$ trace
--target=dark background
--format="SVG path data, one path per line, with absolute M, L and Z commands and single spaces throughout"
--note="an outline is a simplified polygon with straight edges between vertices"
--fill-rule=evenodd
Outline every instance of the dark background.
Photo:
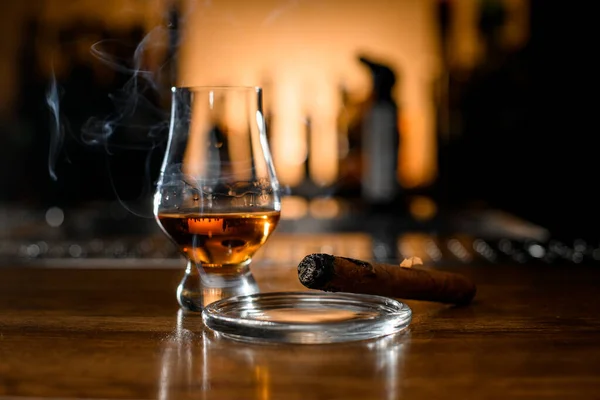
M 597 160 L 598 156 L 595 89 L 597 73 L 591 63 L 592 31 L 588 5 L 582 2 L 570 3 L 531 1 L 531 35 L 527 46 L 520 52 L 503 58 L 501 62 L 489 68 L 482 66 L 458 89 L 461 93 L 457 102 L 464 121 L 462 138 L 444 146 L 440 152 L 441 165 L 440 194 L 451 203 L 480 199 L 547 227 L 557 236 L 581 236 L 598 237 L 599 197 L 596 185 Z

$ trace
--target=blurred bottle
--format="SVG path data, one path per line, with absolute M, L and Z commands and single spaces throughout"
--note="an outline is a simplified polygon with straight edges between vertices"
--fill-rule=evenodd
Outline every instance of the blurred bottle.
M 339 177 L 336 190 L 337 194 L 343 197 L 350 198 L 359 198 L 361 185 L 361 124 L 363 103 L 355 100 L 343 85 L 340 89 L 341 106 L 337 118 L 338 171 Z
M 372 76 L 373 88 L 368 108 L 363 116 L 362 125 L 362 198 L 366 203 L 377 207 L 391 205 L 397 200 L 400 190 L 397 178 L 398 154 L 399 143 L 398 118 L 398 108 L 392 96 L 392 90 L 396 83 L 396 75 L 392 69 L 384 65 L 376 63 L 364 57 L 358 59 L 370 69 Z
M 306 156 L 302 164 L 304 176 L 302 180 L 293 190 L 295 194 L 309 199 L 323 195 L 326 193 L 326 188 L 318 184 L 313 180 L 311 172 L 311 163 L 313 162 L 311 152 L 307 150 Z M 310 116 L 306 117 L 304 126 L 305 134 L 306 148 L 311 150 L 311 140 L 312 142 L 314 132 L 312 128 L 312 120 Z

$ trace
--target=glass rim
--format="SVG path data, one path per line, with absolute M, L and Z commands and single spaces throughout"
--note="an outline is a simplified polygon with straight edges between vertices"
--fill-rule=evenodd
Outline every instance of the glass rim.
M 236 85 L 180 85 L 174 85 L 171 87 L 171 91 L 174 92 L 182 90 L 186 90 L 195 92 L 204 91 L 216 90 L 221 91 L 251 91 L 258 92 L 262 91 L 262 87 L 258 86 Z

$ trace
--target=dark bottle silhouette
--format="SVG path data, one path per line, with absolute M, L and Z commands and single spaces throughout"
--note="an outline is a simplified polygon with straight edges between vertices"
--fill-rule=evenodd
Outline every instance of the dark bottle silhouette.
M 397 200 L 400 192 L 397 177 L 399 138 L 398 123 L 398 108 L 392 96 L 392 92 L 397 80 L 395 72 L 387 66 L 375 62 L 365 57 L 359 57 L 360 62 L 367 66 L 371 72 L 373 85 L 371 97 L 366 111 L 363 117 L 362 128 L 362 152 L 363 156 L 362 169 L 362 197 L 367 204 L 378 206 L 393 205 Z
M 359 117 L 361 117 L 362 103 L 353 99 L 350 93 L 345 86 L 340 86 L 339 91 L 341 106 L 337 116 L 338 156 L 339 179 L 335 190 L 337 195 L 344 197 L 356 199 L 360 197 L 360 138 L 361 134 Z

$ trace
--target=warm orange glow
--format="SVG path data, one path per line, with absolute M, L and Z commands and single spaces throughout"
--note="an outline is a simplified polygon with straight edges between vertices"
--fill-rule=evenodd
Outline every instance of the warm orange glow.
M 337 89 L 342 83 L 355 98 L 365 98 L 371 81 L 368 72 L 356 59 L 358 53 L 364 53 L 395 68 L 401 79 L 396 91 L 396 97 L 410 128 L 403 131 L 401 155 L 405 158 L 399 165 L 399 179 L 406 186 L 417 186 L 429 183 L 436 176 L 434 118 L 431 86 L 440 66 L 436 39 L 435 0 L 374 0 L 320 1 L 266 0 L 245 1 L 235 0 L 184 0 L 182 45 L 180 59 L 180 83 L 187 85 L 213 85 L 220 84 L 265 86 L 266 109 L 272 112 L 271 143 L 275 164 L 281 183 L 294 186 L 302 180 L 304 173 L 303 163 L 309 150 L 311 154 L 310 173 L 317 184 L 328 185 L 336 181 L 338 174 L 335 118 L 338 111 L 340 98 Z M 123 0 L 99 7 L 96 0 L 67 1 L 63 0 L 45 0 L 40 7 L 42 19 L 54 25 L 90 16 L 102 18 L 112 27 L 131 27 L 131 23 L 140 23 L 149 31 L 163 24 L 170 0 L 148 0 L 141 4 L 136 0 Z M 461 0 L 453 3 L 458 11 L 455 23 L 455 47 L 460 48 L 455 55 L 459 62 L 469 63 L 479 51 L 474 26 L 476 0 Z M 518 24 L 507 28 L 507 41 L 515 42 L 522 39 L 524 30 Z M 513 14 L 523 15 L 519 0 L 505 0 Z M 312 123 L 311 148 L 307 149 L 306 131 L 308 118 Z
M 340 204 L 336 199 L 332 198 L 318 198 L 311 200 L 309 207 L 311 215 L 315 218 L 322 219 L 330 219 L 335 218 L 339 216 L 341 212 L 341 208 Z
M 398 238 L 397 243 L 397 248 L 401 258 L 418 257 L 422 259 L 429 259 L 428 253 L 426 248 L 426 244 L 430 238 L 427 234 L 419 233 L 407 233 Z
M 304 177 L 303 174 L 303 163 L 306 159 L 308 150 L 306 143 L 306 127 L 305 122 L 302 117 L 302 109 L 300 100 L 301 94 L 299 88 L 285 81 L 280 85 L 273 88 L 273 103 L 280 106 L 273 118 L 270 134 L 272 138 L 271 145 L 273 153 L 274 162 L 280 182 L 294 186 L 300 183 Z
M 416 186 L 430 182 L 436 175 L 434 121 L 431 85 L 438 68 L 438 57 L 435 39 L 434 1 L 396 1 L 374 0 L 367 3 L 357 0 L 340 1 L 292 2 L 223 0 L 218 2 L 196 3 L 186 24 L 181 59 L 181 83 L 187 85 L 241 84 L 250 85 L 269 85 L 270 106 L 273 117 L 271 126 L 272 146 L 275 165 L 282 183 L 294 186 L 303 178 L 303 163 L 306 157 L 306 119 L 311 119 L 311 157 L 310 172 L 314 181 L 325 186 L 337 180 L 336 119 L 340 101 L 337 89 L 341 83 L 355 96 L 364 98 L 369 90 L 370 75 L 356 59 L 358 53 L 364 53 L 384 62 L 397 70 L 401 81 L 396 90 L 396 98 L 409 122 L 409 129 L 403 132 L 401 176 L 408 185 Z
M 281 220 L 295 220 L 300 219 L 306 216 L 308 212 L 308 204 L 307 200 L 301 197 L 295 196 L 286 196 L 281 199 Z
M 336 181 L 338 174 L 335 118 L 340 108 L 339 84 L 344 84 L 354 98 L 366 98 L 370 81 L 369 73 L 355 60 L 358 53 L 365 53 L 398 69 L 401 80 L 395 93 L 406 122 L 400 131 L 402 136 L 398 177 L 403 186 L 412 187 L 429 184 L 436 176 L 435 147 L 435 126 L 431 87 L 439 67 L 439 54 L 436 41 L 435 0 L 379 0 L 315 1 L 257 0 L 253 1 L 225 0 L 214 1 L 184 0 L 180 83 L 188 85 L 256 85 L 265 87 L 265 108 L 272 112 L 271 143 L 275 164 L 281 183 L 295 186 L 305 177 L 303 164 L 309 151 L 311 155 L 309 170 L 316 184 L 329 185 Z M 44 0 L 38 10 L 43 21 L 51 25 L 91 16 L 102 18 L 112 27 L 130 27 L 132 23 L 141 23 L 148 32 L 164 23 L 165 13 L 171 0 L 148 0 L 141 4 L 136 0 L 123 0 L 102 8 L 100 15 L 97 0 L 66 1 L 62 0 Z M 451 26 L 450 63 L 456 67 L 471 69 L 483 56 L 482 42 L 477 33 L 478 0 L 453 1 L 453 19 Z M 503 0 L 508 16 L 502 33 L 505 46 L 516 48 L 527 42 L 529 3 L 519 0 Z M 247 145 L 239 141 L 231 141 L 231 152 L 246 154 Z M 311 149 L 307 149 L 307 119 L 311 121 Z M 233 172 L 243 175 L 246 166 L 236 164 Z M 61 64 L 55 59 L 55 71 L 60 74 Z M 203 154 L 195 154 L 194 159 L 202 158 Z M 0 95 L 0 103 L 8 94 Z
M 211 234 L 217 232 L 225 232 L 224 218 L 197 218 L 195 219 L 190 219 L 188 222 L 188 228 L 191 234 Z
M 233 95 L 227 97 L 224 105 L 223 126 L 226 130 L 229 151 L 229 155 L 231 162 L 231 171 L 236 180 L 249 180 L 251 176 L 251 154 L 250 150 L 251 140 L 249 132 L 249 124 L 255 124 L 255 115 L 250 115 L 251 111 L 248 102 L 249 100 L 247 96 L 241 94 Z
M 355 60 L 358 52 L 366 53 L 401 71 L 401 82 L 396 91 L 396 99 L 401 107 L 406 124 L 401 130 L 402 144 L 398 175 L 402 185 L 413 187 L 430 183 L 436 176 L 434 120 L 431 86 L 439 67 L 434 8 L 438 0 L 370 0 L 321 0 L 317 1 L 273 0 L 242 1 L 238 0 L 183 0 L 184 8 L 180 83 L 188 85 L 239 84 L 265 86 L 265 107 L 274 113 L 271 128 L 273 154 L 280 181 L 293 186 L 302 180 L 304 172 L 303 163 L 309 150 L 306 145 L 306 120 L 310 116 L 312 129 L 310 173 L 317 184 L 328 185 L 338 179 L 335 116 L 339 109 L 338 85 L 343 83 L 355 98 L 365 98 L 369 87 L 369 73 Z M 111 28 L 129 28 L 136 22 L 148 32 L 164 25 L 167 8 L 173 0 L 122 0 L 103 3 L 96 0 L 45 0 L 41 2 L 25 2 L 14 10 L 14 18 L 7 18 L 7 26 L 16 26 L 34 11 L 47 27 L 39 44 L 45 69 L 54 71 L 59 77 L 68 70 L 56 53 L 57 27 L 74 21 L 100 18 Z M 452 1 L 454 11 L 451 22 L 450 61 L 453 67 L 471 69 L 483 56 L 482 43 L 476 30 L 479 0 Z M 505 46 L 515 48 L 528 42 L 528 1 L 503 0 L 508 16 L 502 34 Z M 15 90 L 16 74 L 13 57 L 17 53 L 18 41 L 6 42 L 6 56 L 0 60 L 0 83 L 4 89 L 0 94 L 0 111 L 4 111 Z M 165 38 L 146 43 L 160 53 Z M 89 54 L 89 39 L 78 38 L 83 52 Z M 246 145 L 235 141 L 233 148 Z M 197 154 L 192 158 L 201 159 L 203 155 Z M 243 174 L 244 166 L 237 171 Z
M 309 171 L 315 183 L 322 186 L 326 186 L 335 183 L 338 173 L 337 119 L 340 106 L 340 97 L 336 90 L 336 86 L 327 81 L 325 76 L 317 77 L 313 83 L 314 87 L 310 91 L 318 94 L 307 110 L 308 114 L 312 117 L 311 123 L 310 152 L 310 160 Z
M 271 225 L 269 222 L 265 222 L 263 229 L 263 232 L 264 238 L 262 242 L 264 243 L 269 236 L 271 232 Z
M 409 209 L 412 216 L 417 220 L 423 221 L 428 220 L 432 218 L 436 215 L 437 211 L 437 206 L 435 202 L 430 198 L 423 196 L 417 196 L 410 200 Z
M 257 383 L 257 388 L 258 394 L 257 392 L 258 397 L 262 400 L 267 400 L 271 398 L 270 385 L 270 374 L 267 366 L 256 365 L 255 368 L 255 375 Z
M 206 106 L 206 99 L 195 101 L 191 104 L 192 109 L 189 134 L 183 161 L 182 170 L 183 173 L 195 178 L 198 178 L 207 174 L 205 162 L 208 156 L 208 134 L 211 127 L 212 119 L 209 115 L 210 113 Z

